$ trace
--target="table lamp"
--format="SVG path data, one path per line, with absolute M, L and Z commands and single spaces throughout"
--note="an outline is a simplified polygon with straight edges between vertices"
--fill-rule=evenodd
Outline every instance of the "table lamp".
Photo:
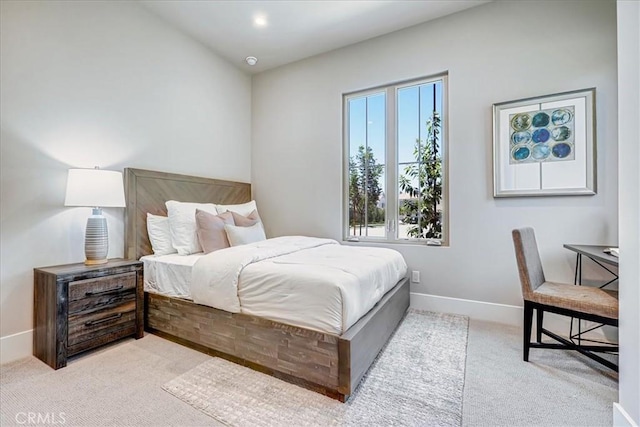
M 69 169 L 65 201 L 65 206 L 73 206 L 92 207 L 93 211 L 87 222 L 85 237 L 85 265 L 94 265 L 107 263 L 108 245 L 108 232 L 106 219 L 102 214 L 102 207 L 125 207 L 124 186 L 121 172 L 115 171 L 102 170 L 97 167 L 93 169 Z

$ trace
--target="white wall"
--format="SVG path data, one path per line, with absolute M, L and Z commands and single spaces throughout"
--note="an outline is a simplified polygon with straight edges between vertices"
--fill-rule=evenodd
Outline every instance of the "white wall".
M 622 408 L 616 408 L 614 412 L 614 425 L 640 425 L 640 234 L 640 151 L 639 144 L 640 126 L 638 118 L 640 117 L 640 3 L 636 1 L 617 1 L 618 35 L 619 149 L 620 245 L 620 330 L 619 334 L 620 346 L 620 370 L 619 403 Z M 628 419 L 624 422 L 620 409 L 625 412 L 633 421 Z
M 243 181 L 250 181 L 251 79 L 195 41 L 175 30 L 143 8 L 131 2 L 23 2 L 1 1 L 1 231 L 0 334 L 2 338 L 2 361 L 13 355 L 8 336 L 32 329 L 33 267 L 84 261 L 84 229 L 89 208 L 63 208 L 67 168 L 99 166 L 116 170 L 133 167 Z M 123 209 L 105 209 L 110 229 L 110 257 L 123 256 Z M 29 345 L 29 333 L 12 337 Z
M 412 292 L 521 306 L 521 294 L 511 239 L 512 228 L 525 225 L 535 226 L 548 279 L 572 281 L 575 256 L 562 248 L 563 243 L 617 244 L 617 140 L 616 15 L 615 2 L 606 1 L 553 2 L 553 14 L 545 2 L 495 2 L 256 75 L 253 79 L 252 124 L 252 177 L 255 195 L 269 235 L 308 234 L 341 239 L 342 151 L 341 94 L 397 81 L 449 71 L 450 197 L 451 247 L 394 246 L 404 254 L 411 270 L 421 271 L 422 284 L 412 286 Z M 503 199 L 492 198 L 492 103 L 591 87 L 597 87 L 598 194 L 594 196 Z

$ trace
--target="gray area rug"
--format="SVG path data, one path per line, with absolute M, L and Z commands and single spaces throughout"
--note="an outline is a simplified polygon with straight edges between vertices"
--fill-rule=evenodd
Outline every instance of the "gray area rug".
M 163 389 L 197 409 L 225 424 L 233 426 L 325 426 L 330 425 L 353 426 L 387 426 L 391 425 L 414 426 L 460 426 L 462 421 L 462 406 L 468 327 L 468 318 L 460 316 L 410 310 L 403 321 L 348 402 L 344 404 L 324 396 L 219 358 L 210 359 L 164 385 Z

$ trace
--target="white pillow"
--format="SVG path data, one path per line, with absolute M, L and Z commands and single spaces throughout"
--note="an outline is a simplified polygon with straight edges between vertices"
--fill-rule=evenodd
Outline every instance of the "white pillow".
M 225 224 L 224 227 L 231 246 L 237 246 L 266 240 L 266 236 L 262 224 L 259 222 L 254 225 L 249 227 L 244 227 Z
M 217 210 L 219 215 L 220 214 L 228 211 L 232 211 L 247 217 L 250 214 L 255 210 L 257 211 L 257 206 L 255 200 L 242 204 L 228 205 L 216 205 Z
M 168 217 L 160 216 L 147 213 L 147 225 L 148 235 L 153 251 L 155 255 L 164 255 L 176 253 L 175 249 L 172 245 L 171 236 Z
M 200 203 L 180 202 L 171 200 L 166 202 L 172 245 L 180 255 L 187 255 L 202 252 L 197 236 L 197 230 L 195 217 L 196 209 L 198 209 L 217 215 L 217 211 L 215 205 L 211 203 Z

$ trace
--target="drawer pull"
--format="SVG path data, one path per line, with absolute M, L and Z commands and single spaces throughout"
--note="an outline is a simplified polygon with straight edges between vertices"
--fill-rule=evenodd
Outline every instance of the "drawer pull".
M 103 295 L 112 293 L 117 292 L 123 289 L 124 285 L 120 285 L 115 288 L 110 289 L 102 291 L 87 291 L 84 295 L 88 297 L 91 296 Z
M 85 322 L 85 326 L 89 327 L 92 326 L 109 321 L 118 319 L 122 317 L 122 313 L 118 313 L 118 314 L 113 315 L 102 319 L 90 321 Z

